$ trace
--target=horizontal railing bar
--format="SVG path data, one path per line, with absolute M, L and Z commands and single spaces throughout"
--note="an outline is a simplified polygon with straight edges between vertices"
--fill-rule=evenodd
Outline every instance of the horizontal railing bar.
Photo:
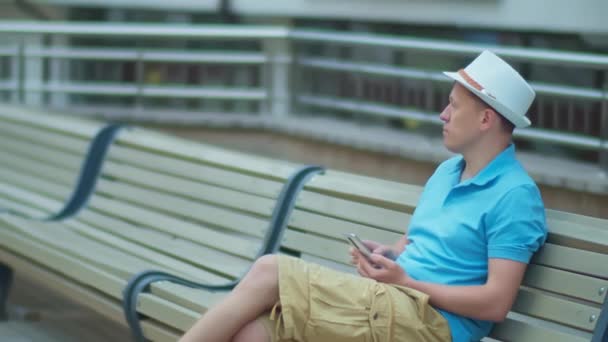
M 16 56 L 18 53 L 18 48 L 16 47 L 0 47 L 0 57 L 7 57 Z
M 252 88 L 253 89 L 239 88 L 226 88 L 194 87 L 176 87 L 157 86 L 153 87 L 144 87 L 142 95 L 148 97 L 166 97 L 189 98 L 197 98 L 202 97 L 206 98 L 227 99 L 250 100 L 263 100 L 267 98 L 267 91 L 262 89 Z
M 289 29 L 283 26 L 253 25 L 191 25 L 187 26 L 160 24 L 138 23 L 113 23 L 57 22 L 13 21 L 0 21 L 0 33 L 27 34 L 57 34 L 73 36 L 108 36 L 126 38 L 146 37 L 159 38 L 167 37 L 176 38 L 222 39 L 261 39 L 284 38 L 288 37 Z
M 98 84 L 94 85 L 87 83 L 69 82 L 71 83 L 51 83 L 29 84 L 24 87 L 24 90 L 31 92 L 67 93 L 73 94 L 92 95 L 104 95 L 127 96 L 133 96 L 138 94 L 138 88 L 136 85 L 114 84 Z
M 262 100 L 267 98 L 267 91 L 255 88 L 228 88 L 200 87 L 182 86 L 178 87 L 174 86 L 145 86 L 141 89 L 135 85 L 113 84 L 93 85 L 86 83 L 71 82 L 69 83 L 46 83 L 26 86 L 25 90 L 33 92 L 68 93 L 72 94 L 95 95 L 130 96 L 140 95 L 146 97 L 199 98 L 233 99 L 246 100 Z
M 391 118 L 406 119 L 412 119 L 417 121 L 438 124 L 443 124 L 439 118 L 438 115 L 434 115 L 421 111 L 399 107 L 386 105 L 382 105 L 369 102 L 346 100 L 326 97 L 307 95 L 301 95 L 297 97 L 297 101 L 302 104 L 311 106 L 356 112 Z
M 16 90 L 17 88 L 17 83 L 13 81 L 0 81 L 0 90 Z
M 597 138 L 587 137 L 563 132 L 549 131 L 542 129 L 525 128 L 525 129 L 514 130 L 514 136 L 530 140 L 552 142 L 565 145 L 590 150 L 604 150 L 608 149 L 608 144 Z
M 454 81 L 444 76 L 441 72 L 394 66 L 389 66 L 371 63 L 349 62 L 334 59 L 320 58 L 300 58 L 298 62 L 300 66 L 322 70 L 339 71 L 346 71 L 354 73 L 360 73 L 380 76 L 393 77 L 402 77 L 422 81 L 431 80 L 436 82 L 451 83 Z M 605 98 L 608 99 L 608 94 L 600 90 L 576 87 L 552 85 L 541 83 L 530 82 L 531 85 L 538 94 L 580 98 L 581 99 L 601 100 Z
M 146 106 L 142 107 L 124 107 L 117 105 L 98 105 L 94 104 L 88 105 L 55 105 L 49 104 L 46 108 L 72 113 L 78 115 L 88 115 L 95 116 L 100 114 L 119 118 L 130 117 L 137 117 L 141 119 L 149 118 L 152 119 L 159 119 L 163 118 L 169 121 L 174 120 L 177 122 L 192 118 L 194 122 L 210 122 L 209 117 L 217 118 L 221 117 L 227 121 L 236 122 L 240 120 L 249 120 L 248 123 L 258 122 L 253 118 L 261 116 L 259 112 L 234 112 L 216 111 L 194 110 L 187 110 L 176 108 L 164 108 Z
M 602 90 L 568 86 L 548 84 L 544 83 L 534 82 L 528 82 L 536 92 L 537 94 L 557 96 L 564 97 L 570 97 L 579 99 L 598 100 L 608 100 L 608 94 Z
M 25 48 L 24 53 L 25 57 L 44 58 L 48 57 L 66 59 L 83 59 L 106 60 L 133 60 L 137 59 L 138 55 L 137 51 L 133 50 L 113 49 L 63 48 L 56 48 L 41 49 L 39 48 Z
M 510 47 L 503 47 L 492 45 L 486 45 L 421 38 L 369 34 L 365 33 L 332 32 L 304 29 L 295 29 L 290 32 L 290 37 L 297 41 L 319 42 L 359 46 L 387 47 L 408 50 L 439 52 L 446 54 L 465 56 L 474 56 L 486 49 L 492 50 L 503 57 L 524 62 L 534 62 L 595 68 L 603 69 L 608 67 L 608 56 L 597 54 L 581 53 L 530 48 Z
M 237 51 L 229 51 L 197 53 L 187 52 L 189 53 L 164 51 L 154 52 L 144 52 L 142 54 L 142 59 L 146 61 L 154 61 L 158 62 L 162 61 L 169 62 L 209 62 L 229 64 L 262 64 L 266 62 L 267 58 L 264 54 L 258 53 L 245 53 Z
M 219 51 L 197 52 L 173 50 L 162 50 L 154 51 L 144 50 L 140 51 L 131 49 L 106 49 L 84 48 L 62 48 L 34 49 L 30 48 L 25 50 L 26 57 L 43 58 L 78 59 L 107 60 L 125 60 L 134 61 L 140 59 L 145 61 L 164 62 L 210 62 L 230 64 L 263 64 L 267 59 L 262 53 L 246 53 L 239 51 Z
M 439 72 L 423 70 L 411 68 L 392 66 L 378 64 L 355 62 L 348 62 L 340 60 L 323 58 L 301 58 L 297 60 L 299 66 L 324 70 L 339 71 L 344 71 L 369 74 L 381 76 L 396 77 L 403 77 L 411 79 L 422 80 L 444 81 L 451 82 L 449 79 Z
M 310 95 L 301 95 L 296 99 L 299 103 L 320 108 L 339 110 L 343 110 L 386 117 L 397 118 L 411 119 L 422 122 L 442 125 L 443 123 L 436 114 L 399 107 L 376 104 L 371 102 L 357 101 Z M 560 132 L 554 132 L 533 128 L 515 129 L 514 136 L 528 140 L 543 141 L 547 141 L 574 147 L 591 150 L 595 150 L 608 149 L 608 143 L 596 138 L 586 137 Z

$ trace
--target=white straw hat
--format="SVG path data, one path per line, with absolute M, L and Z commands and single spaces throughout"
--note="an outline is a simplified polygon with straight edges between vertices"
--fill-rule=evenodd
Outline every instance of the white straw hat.
M 509 64 L 491 52 L 487 50 L 483 52 L 463 70 L 463 68 L 457 72 L 444 72 L 444 74 L 458 82 L 493 108 L 518 128 L 526 127 L 530 125 L 530 120 L 525 116 L 527 111 L 535 98 L 535 92 L 519 73 L 512 68 Z

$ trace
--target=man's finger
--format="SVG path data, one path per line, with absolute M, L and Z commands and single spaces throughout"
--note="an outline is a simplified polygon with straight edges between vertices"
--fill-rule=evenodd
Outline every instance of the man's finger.
M 360 261 L 357 265 L 357 270 L 358 272 L 361 276 L 369 278 L 369 275 L 364 269 L 361 262 Z
M 359 265 L 361 266 L 363 270 L 367 275 L 368 277 L 372 278 L 374 277 L 374 273 L 376 270 L 374 267 L 367 258 L 363 257 L 361 257 L 359 261 Z
M 392 266 L 393 261 L 387 258 L 380 254 L 378 254 L 373 253 L 370 257 L 371 261 L 376 265 L 380 266 L 383 268 L 387 268 L 391 266 Z

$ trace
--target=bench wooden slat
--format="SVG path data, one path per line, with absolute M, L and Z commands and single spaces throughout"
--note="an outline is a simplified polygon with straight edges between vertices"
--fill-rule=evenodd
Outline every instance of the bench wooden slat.
M 521 289 L 513 306 L 513 311 L 570 326 L 592 332 L 594 328 L 600 311 L 597 307 L 576 303 L 555 297 L 536 291 Z
M 596 303 L 597 304 L 602 304 L 606 297 L 606 291 L 602 294 L 600 288 L 608 288 L 608 280 L 604 280 L 596 278 L 568 272 L 557 269 L 531 264 L 528 268 L 523 284 L 532 287 L 570 296 L 576 298 Z
M 36 178 L 8 168 L 3 168 L 0 172 L 0 176 L 3 180 L 2 183 L 18 188 L 51 198 L 56 199 L 64 199 L 73 191 L 64 185 L 52 183 L 45 180 Z
M 53 208 L 60 206 L 56 201 L 48 201 L 44 198 L 39 198 L 38 194 L 34 194 L 23 190 L 19 188 L 15 188 L 0 182 L 0 208 L 9 208 L 21 213 L 35 217 L 43 217 L 51 213 Z M 39 204 L 39 200 L 45 203 Z M 52 209 L 46 209 L 47 207 Z
M 127 200 L 134 205 L 139 205 L 172 215 L 176 215 L 207 224 L 259 237 L 263 235 L 268 226 L 269 218 L 273 211 L 266 207 L 266 213 L 267 218 L 263 219 L 258 216 L 230 209 L 216 206 L 198 201 L 194 201 L 174 195 L 118 183 L 101 179 L 100 178 L 96 192 L 106 194 L 112 197 Z M 262 203 L 267 205 L 270 203 Z
M 204 184 L 181 178 L 159 174 L 139 168 L 111 163 L 107 163 L 104 167 L 104 175 L 109 176 L 117 183 L 124 182 L 133 187 L 142 187 L 150 188 L 161 193 L 167 193 L 181 196 L 185 196 L 192 201 L 202 201 L 253 213 L 260 215 L 270 216 L 274 208 L 275 200 L 268 198 L 240 192 L 211 185 Z
M 72 135 L 89 137 L 95 134 L 98 130 L 100 124 L 93 120 L 80 118 L 73 116 L 69 116 L 46 110 L 43 112 L 18 106 L 12 106 L 7 104 L 3 104 L 0 114 L 0 121 L 8 121 L 31 127 L 42 127 L 45 129 L 61 132 L 70 132 Z
M 181 285 L 168 282 L 159 282 L 151 284 L 151 293 L 159 297 L 193 311 L 202 314 L 226 296 L 228 292 L 214 292 L 201 289 L 194 289 Z
M 333 170 L 327 170 L 323 176 L 315 177 L 306 185 L 306 189 L 329 194 L 334 196 L 340 198 L 403 212 L 412 213 L 418 201 L 422 188 L 418 186 L 416 186 L 346 173 Z
M 186 262 L 169 257 L 163 254 L 144 247 L 140 244 L 125 240 L 101 230 L 91 228 L 75 222 L 68 222 L 73 231 L 81 234 L 91 240 L 110 247 L 114 249 L 136 257 L 142 260 L 173 271 L 182 276 L 198 281 L 216 282 L 223 283 L 230 279 L 222 274 L 218 276 L 218 272 L 209 272 L 204 268 L 196 267 Z M 245 266 L 241 262 L 241 273 Z
M 282 183 L 278 181 L 239 173 L 235 171 L 222 169 L 217 167 L 191 160 L 185 160 L 174 157 L 155 154 L 147 151 L 128 149 L 124 146 L 114 145 L 111 150 L 108 156 L 108 161 L 132 166 L 162 174 L 179 176 L 203 183 L 209 184 L 268 197 L 269 198 L 278 198 L 282 188 Z
M 183 139 L 176 138 L 165 134 L 145 130 L 135 129 L 127 135 L 121 135 L 118 139 L 118 144 L 140 148 L 162 154 L 170 154 L 180 157 L 222 167 L 230 170 L 234 170 L 244 174 L 259 175 L 282 182 L 290 177 L 297 166 L 284 161 L 278 162 L 269 158 L 257 157 L 248 154 L 236 152 L 204 144 Z
M 296 207 L 325 215 L 381 228 L 398 232 L 403 232 L 409 221 L 410 216 L 406 213 L 355 202 L 339 199 L 329 196 L 308 191 L 303 191 L 298 197 Z
M 117 237 L 140 244 L 154 250 L 158 253 L 169 255 L 188 262 L 198 267 L 217 270 L 234 277 L 241 275 L 247 266 L 251 263 L 251 259 L 245 259 L 208 247 L 185 240 L 176 238 L 168 234 L 137 227 L 126 222 L 115 219 L 88 210 L 83 212 L 79 216 L 79 220 L 97 228 L 98 230 L 107 232 Z
M 575 224 L 579 225 L 607 230 L 605 219 L 603 219 L 572 213 L 549 209 L 546 209 L 547 216 L 549 220 L 553 220 L 577 223 Z
M 75 234 L 59 224 L 50 223 L 45 227 L 41 227 L 39 222 L 32 221 L 26 222 L 14 220 L 6 217 L 6 221 L 11 223 L 14 230 L 23 236 L 74 257 L 84 260 L 88 263 L 111 273 L 124 277 L 129 277 L 138 271 L 156 267 L 160 268 L 159 265 L 152 263 L 147 263 L 130 255 L 102 245 L 93 243 L 89 240 Z
M 259 242 L 253 241 L 238 240 L 224 232 L 217 231 L 201 225 L 178 220 L 164 215 L 149 211 L 124 203 L 119 203 L 97 196 L 91 200 L 90 206 L 96 210 L 105 214 L 114 216 L 142 226 L 149 227 L 159 231 L 174 235 L 212 247 L 216 247 L 229 253 L 247 258 L 251 258 L 255 256 L 259 248 Z
M 174 342 L 178 340 L 182 334 L 174 330 L 170 330 L 164 326 L 162 327 L 154 323 L 145 320 L 141 323 L 143 332 L 145 337 L 150 340 L 156 342 Z
M 69 186 L 72 187 L 79 174 L 79 167 L 69 168 L 71 167 L 59 167 L 38 161 L 32 161 L 20 156 L 5 153 L 0 157 L 0 161 L 3 165 L 4 170 L 10 171 L 42 181 L 46 181 L 53 184 Z
M 604 229 L 599 227 L 587 226 L 577 222 L 548 219 L 548 225 L 550 228 L 551 233 L 548 240 L 554 243 L 577 248 L 606 254 L 608 251 L 608 229 Z
M 533 255 L 532 262 L 540 265 L 544 265 L 581 274 L 592 276 L 605 279 L 608 279 L 608 255 L 599 253 L 586 251 L 573 248 L 555 245 L 547 242 L 540 251 Z
M 284 236 L 282 246 L 296 251 L 300 251 L 317 256 L 321 256 L 327 259 L 346 264 L 349 263 L 350 257 L 347 252 L 348 246 L 344 240 L 332 240 L 312 235 L 303 233 L 293 230 L 289 230 L 284 233 Z
M 522 341 L 555 342 L 589 342 L 590 339 L 582 336 L 569 334 L 557 331 L 524 323 L 512 319 L 508 319 L 503 322 L 495 326 L 490 336 L 502 341 Z
M 138 312 L 142 313 L 156 320 L 162 321 L 163 323 L 182 331 L 186 331 L 188 329 L 200 318 L 200 314 L 168 301 L 148 293 L 141 293 L 138 299 L 138 304 L 137 308 Z
M 288 226 L 299 231 L 307 232 L 337 239 L 344 239 L 343 233 L 356 233 L 362 239 L 374 240 L 384 243 L 393 243 L 405 233 L 399 233 L 382 230 L 360 224 L 320 215 L 297 209 L 295 209 L 289 219 Z
M 4 122 L 0 126 L 0 135 L 21 142 L 19 143 L 42 144 L 45 146 L 52 147 L 60 151 L 78 153 L 83 150 L 86 150 L 91 139 L 96 134 L 92 134 L 89 136 L 80 138 L 71 136 L 65 133 L 61 134 L 50 132 L 46 130 L 34 129 Z
M 47 165 L 56 169 L 60 169 L 74 171 L 78 171 L 84 158 L 86 151 L 84 151 L 80 154 L 76 154 L 61 152 L 39 146 L 28 145 L 12 141 L 5 141 L 4 139 L 0 139 L 0 144 L 3 144 L 1 159 L 7 161 L 7 165 L 12 166 L 9 162 L 11 160 L 18 160 L 23 165 L 27 165 L 27 162 L 39 165 Z M 27 171 L 37 171 L 36 169 L 28 168 Z

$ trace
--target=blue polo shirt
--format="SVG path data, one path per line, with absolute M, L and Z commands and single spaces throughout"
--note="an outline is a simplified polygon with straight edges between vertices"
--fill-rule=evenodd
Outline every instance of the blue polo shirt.
M 465 162 L 461 156 L 452 158 L 442 163 L 428 181 L 411 220 L 408 235 L 410 243 L 397 261 L 413 279 L 433 283 L 449 285 L 483 285 L 487 279 L 489 258 L 509 259 L 527 264 L 532 255 L 544 243 L 547 233 L 544 206 L 537 186 L 516 159 L 514 146 L 510 145 L 473 178 L 460 182 L 460 178 Z M 492 322 L 473 319 L 445 311 L 439 310 L 449 323 L 453 342 L 463 342 L 478 341 L 489 333 L 492 327 Z

